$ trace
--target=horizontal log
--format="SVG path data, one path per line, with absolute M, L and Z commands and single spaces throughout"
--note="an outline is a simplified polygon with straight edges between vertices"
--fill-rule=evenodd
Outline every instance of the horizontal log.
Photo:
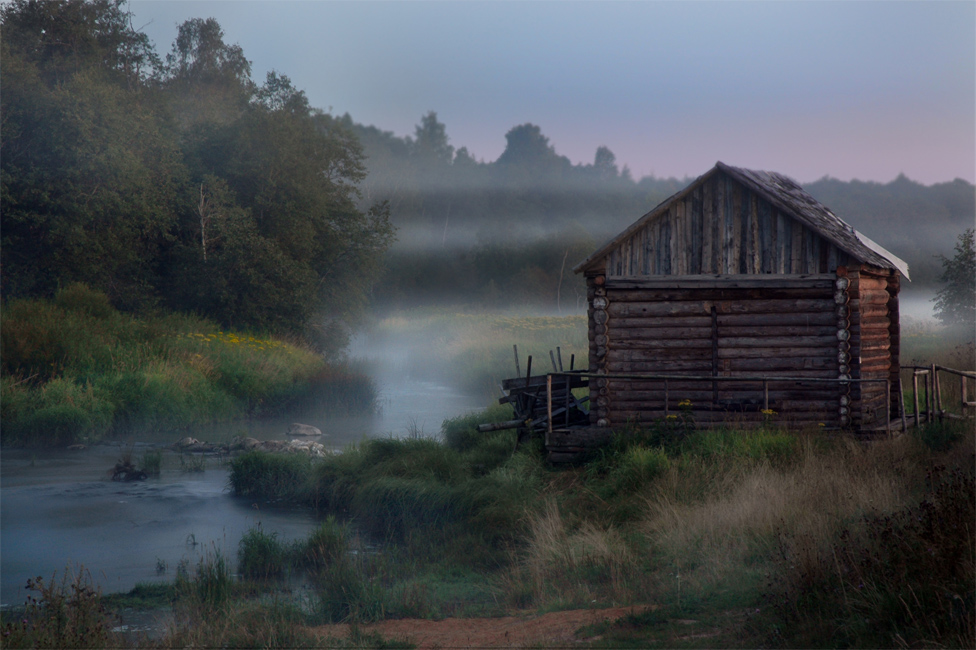
M 695 414 L 695 425 L 708 424 L 728 424 L 734 426 L 740 422 L 753 422 L 761 424 L 770 421 L 774 423 L 786 423 L 794 427 L 817 427 L 821 423 L 827 424 L 836 423 L 838 419 L 838 414 L 829 410 L 791 414 L 780 414 L 769 419 L 760 413 L 748 413 L 704 412 Z M 622 427 L 630 423 L 653 424 L 664 420 L 664 415 L 663 411 L 622 411 L 613 413 L 610 419 L 611 426 Z
M 692 379 L 684 377 L 665 380 L 641 379 L 603 379 L 600 384 L 605 385 L 611 390 L 633 390 L 662 391 L 666 380 L 670 389 L 678 390 L 686 388 L 711 389 L 713 383 L 722 391 L 744 391 L 763 390 L 763 380 L 744 379 L 740 380 L 735 377 L 718 377 L 699 378 Z M 784 376 L 782 377 L 770 377 L 766 382 L 770 390 L 833 390 L 834 381 L 807 381 Z M 837 379 L 836 372 L 822 371 L 815 373 L 808 371 L 808 375 L 820 375 L 807 377 L 808 379 L 827 380 Z
M 832 274 L 787 274 L 776 275 L 764 274 L 698 274 L 677 276 L 630 278 L 608 278 L 606 284 L 607 290 L 625 288 L 665 289 L 682 288 L 762 288 L 779 286 L 784 287 L 799 287 L 818 286 L 833 289 L 835 278 Z
M 720 331 L 718 341 L 719 349 L 746 348 L 765 348 L 769 349 L 788 348 L 812 348 L 831 347 L 836 349 L 837 341 L 835 331 L 831 331 L 829 336 L 804 336 L 800 335 L 790 336 L 764 336 L 756 337 L 740 336 L 736 337 L 726 336 Z
M 511 421 L 485 424 L 479 424 L 477 428 L 479 432 L 483 433 L 516 428 L 523 425 L 524 421 L 520 419 L 509 420 Z
M 612 320 L 612 329 L 640 328 L 644 329 L 661 328 L 711 328 L 712 321 L 711 316 L 649 316 L 634 318 L 616 318 Z
M 883 278 L 874 278 L 862 275 L 862 276 L 849 279 L 851 291 L 856 290 L 860 292 L 869 291 L 887 291 L 887 280 Z
M 650 316 L 683 316 L 710 315 L 713 301 L 687 301 L 667 303 L 663 302 L 610 302 L 607 311 L 612 318 L 628 318 Z M 835 305 L 832 300 L 820 299 L 797 299 L 793 300 L 754 300 L 739 302 L 722 302 L 715 305 L 719 314 L 750 314 L 808 312 L 834 312 Z
M 746 314 L 717 314 L 717 320 L 719 327 L 764 325 L 775 326 L 811 326 L 836 325 L 837 317 L 833 309 L 807 312 L 790 311 L 786 313 Z
M 684 340 L 678 339 L 655 339 L 643 337 L 621 339 L 617 338 L 612 339 L 610 344 L 611 348 L 619 350 L 641 350 L 664 349 L 672 348 L 679 349 L 702 349 L 706 348 L 711 351 L 712 343 L 710 339 L 701 339 L 693 338 Z
M 642 362 L 655 362 L 666 363 L 707 360 L 711 364 L 712 352 L 711 347 L 705 348 L 677 350 L 644 350 L 622 349 L 611 347 L 607 352 L 606 358 L 608 367 L 616 367 L 619 363 Z
M 669 404 L 677 408 L 680 402 L 687 400 L 692 402 L 692 408 L 717 404 L 731 400 L 755 400 L 761 404 L 764 399 L 764 393 L 761 387 L 756 388 L 734 390 L 728 389 L 720 389 L 716 400 L 712 399 L 712 390 L 687 390 L 675 389 L 669 392 Z M 832 389 L 804 390 L 768 390 L 770 403 L 780 403 L 784 401 L 808 401 L 812 402 L 835 401 L 839 396 L 839 388 Z M 663 389 L 653 390 L 612 390 L 609 396 L 611 407 L 629 403 L 640 404 L 663 404 Z
M 824 345 L 817 347 L 787 347 L 775 348 L 775 355 L 790 357 L 829 358 L 836 358 L 838 353 L 836 343 L 830 346 Z M 756 358 L 769 358 L 771 348 L 724 348 L 720 347 L 718 351 L 719 359 Z
M 836 326 L 837 318 L 834 312 L 822 312 L 762 314 L 718 314 L 717 321 L 719 328 L 738 327 L 767 327 L 778 326 L 801 327 Z M 712 320 L 710 316 L 697 316 L 666 315 L 662 316 L 630 317 L 613 318 L 610 322 L 612 329 L 639 328 L 643 329 L 666 328 L 711 328 Z
M 607 297 L 611 304 L 621 301 L 631 302 L 640 301 L 689 301 L 698 300 L 721 301 L 742 301 L 766 299 L 825 298 L 833 296 L 833 287 L 783 287 L 771 286 L 766 288 L 730 288 L 688 289 L 670 289 L 648 290 L 635 289 L 607 291 Z
M 644 328 L 634 327 L 618 329 L 615 322 L 611 320 L 611 326 L 608 335 L 611 341 L 648 339 L 661 340 L 700 339 L 711 339 L 712 335 L 711 323 L 706 327 L 668 328 Z
M 620 362 L 615 365 L 614 374 L 672 374 L 677 373 L 695 375 L 710 375 L 712 371 L 712 366 L 709 354 L 709 359 L 689 360 L 673 360 L 649 358 L 641 361 Z
M 865 306 L 887 305 L 887 294 L 869 294 L 860 296 L 857 298 L 851 298 L 846 305 L 853 311 L 860 311 L 863 304 Z

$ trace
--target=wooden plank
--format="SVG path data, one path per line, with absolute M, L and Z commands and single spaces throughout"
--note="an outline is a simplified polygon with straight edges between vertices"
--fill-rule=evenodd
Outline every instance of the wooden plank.
M 676 289 L 640 289 L 607 291 L 609 302 L 676 302 L 692 300 L 727 300 L 740 301 L 770 299 L 784 300 L 797 299 L 832 299 L 832 293 L 820 288 L 784 288 L 769 287 L 752 289 L 732 288 L 696 289 L 692 288 Z
M 668 303 L 649 301 L 633 302 L 611 301 L 606 311 L 612 318 L 630 318 L 648 316 L 698 316 L 709 315 L 711 305 L 706 301 L 692 301 L 669 302 Z M 810 298 L 796 298 L 798 299 L 733 301 L 723 302 L 719 310 L 719 314 L 751 314 L 795 312 L 834 312 L 833 300 Z
M 606 359 L 608 372 L 612 363 L 615 368 L 623 363 L 640 362 L 644 362 L 651 358 L 659 360 L 666 357 L 661 356 L 665 351 L 656 351 L 654 357 L 649 356 L 649 351 L 645 350 L 623 350 L 615 348 L 611 348 L 607 350 Z M 702 348 L 700 349 L 687 349 L 679 351 L 675 350 L 670 352 L 667 358 L 671 358 L 677 361 L 688 361 L 706 359 L 711 360 L 711 352 L 710 348 Z M 672 356 L 679 354 L 681 356 Z
M 776 354 L 784 356 L 799 356 L 827 358 L 836 358 L 837 354 L 836 345 L 831 348 L 820 347 L 788 347 L 776 348 Z M 720 348 L 719 353 L 720 359 L 761 358 L 768 358 L 770 354 L 769 348 L 746 348 L 724 349 Z
M 764 288 L 793 287 L 797 288 L 818 287 L 833 293 L 836 278 L 831 274 L 807 273 L 778 275 L 756 274 L 737 275 L 705 273 L 707 274 L 687 275 L 679 277 L 613 278 L 606 281 L 607 290 L 636 288 L 640 289 L 709 288 Z
M 836 336 L 801 336 L 783 336 L 751 337 L 745 336 L 733 337 L 719 336 L 718 343 L 720 349 L 730 349 L 765 348 L 769 349 L 790 348 L 816 348 L 829 347 L 836 351 Z
M 691 349 L 706 348 L 710 350 L 712 345 L 710 337 L 703 339 L 690 339 L 686 340 L 662 339 L 648 339 L 644 338 L 622 339 L 618 338 L 614 340 L 613 348 L 616 350 L 646 350 L 676 348 L 679 349 Z
M 756 194 L 750 192 L 750 203 L 749 207 L 750 221 L 749 254 L 750 254 L 749 273 L 757 274 L 761 273 L 761 253 L 760 249 L 761 245 L 759 222 L 758 205 L 760 200 Z
M 636 327 L 618 328 L 617 323 L 613 321 L 611 338 L 614 342 L 626 340 L 642 339 L 669 340 L 711 338 L 711 327 L 695 327 L 673 328 L 660 327 L 654 328 L 642 328 Z
M 718 325 L 725 331 L 729 328 L 750 327 L 802 327 L 818 328 L 829 327 L 836 332 L 836 315 L 832 312 L 819 312 L 768 314 L 717 314 Z M 710 327 L 711 323 L 710 316 L 666 316 L 630 317 L 614 318 L 610 323 L 613 330 L 635 328 L 651 330 L 658 328 L 689 328 Z
M 767 324 L 771 326 L 800 324 L 811 326 L 836 325 L 836 316 L 833 310 L 827 311 L 801 312 L 792 311 L 785 313 L 763 314 L 759 315 L 753 314 L 718 314 L 718 322 L 720 327 L 746 326 Z
M 649 330 L 664 328 L 697 328 L 701 327 L 710 328 L 711 320 L 709 316 L 654 316 L 643 318 L 614 318 L 611 324 L 613 330 L 633 328 L 639 328 Z

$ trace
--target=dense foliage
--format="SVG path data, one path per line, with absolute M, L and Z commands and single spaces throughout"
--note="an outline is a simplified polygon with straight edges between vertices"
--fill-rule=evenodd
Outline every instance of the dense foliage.
M 0 315 L 0 440 L 3 444 L 62 445 L 91 441 L 137 428 L 152 430 L 180 429 L 196 424 L 273 412 L 313 394 L 354 409 L 370 409 L 375 392 L 370 379 L 326 364 L 321 355 L 274 338 L 221 329 L 216 323 L 192 316 L 172 315 L 143 319 L 114 310 L 106 295 L 76 283 L 58 291 L 53 300 L 17 299 L 8 301 Z
M 313 319 L 334 322 L 357 313 L 375 276 L 378 258 L 393 239 L 386 206 L 379 204 L 359 208 L 356 185 L 364 175 L 361 149 L 353 136 L 338 121 L 312 108 L 286 76 L 271 72 L 262 86 L 251 81 L 250 65 L 240 47 L 226 44 L 216 20 L 192 19 L 181 26 L 171 53 L 162 60 L 144 35 L 132 29 L 122 0 L 64 0 L 50 3 L 19 0 L 2 7 L 3 111 L 0 177 L 4 261 L 1 278 L 4 298 L 52 296 L 59 286 L 78 281 L 105 292 L 116 306 L 132 310 L 162 306 L 206 315 L 226 325 L 301 333 Z

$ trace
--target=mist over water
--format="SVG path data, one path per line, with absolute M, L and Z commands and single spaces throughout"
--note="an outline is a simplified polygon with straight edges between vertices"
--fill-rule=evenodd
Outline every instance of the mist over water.
M 305 537 L 319 522 L 312 511 L 281 505 L 257 504 L 229 493 L 227 468 L 220 458 L 208 457 L 205 472 L 181 472 L 179 454 L 167 448 L 187 431 L 137 435 L 122 443 L 96 445 L 83 451 L 54 450 L 5 450 L 0 458 L 0 531 L 3 537 L 0 558 L 0 603 L 5 607 L 23 605 L 27 579 L 42 576 L 48 581 L 56 570 L 60 578 L 66 566 L 83 565 L 105 593 L 130 590 L 139 582 L 173 581 L 179 561 L 187 560 L 191 573 L 203 555 L 218 548 L 235 568 L 238 539 L 254 525 L 278 533 L 282 542 Z M 420 374 L 411 371 L 409 346 L 401 340 L 363 335 L 355 338 L 350 349 L 351 365 L 373 376 L 378 390 L 377 411 L 373 414 L 336 416 L 329 411 L 330 404 L 319 404 L 273 418 L 194 428 L 188 435 L 209 442 L 224 442 L 240 434 L 262 439 L 287 439 L 286 430 L 293 421 L 317 426 L 325 435 L 316 440 L 335 450 L 367 438 L 420 434 L 439 437 L 442 420 L 485 407 L 485 397 L 465 394 L 438 375 L 438 367 L 429 363 Z M 161 476 L 143 482 L 121 483 L 110 481 L 110 471 L 128 447 L 136 464 L 146 450 L 165 447 Z

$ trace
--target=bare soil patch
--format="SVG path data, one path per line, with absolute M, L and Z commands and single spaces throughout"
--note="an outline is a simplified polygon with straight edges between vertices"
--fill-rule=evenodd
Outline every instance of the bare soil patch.
M 411 619 L 390 620 L 359 626 L 360 632 L 377 633 L 388 639 L 408 640 L 421 649 L 461 649 L 541 646 L 553 648 L 574 647 L 584 640 L 576 637 L 576 631 L 582 627 L 656 609 L 653 605 L 597 609 L 570 610 L 543 614 L 524 614 L 495 618 L 450 618 L 441 620 Z M 323 638 L 344 638 L 350 635 L 350 626 L 346 624 L 317 626 L 312 631 Z

